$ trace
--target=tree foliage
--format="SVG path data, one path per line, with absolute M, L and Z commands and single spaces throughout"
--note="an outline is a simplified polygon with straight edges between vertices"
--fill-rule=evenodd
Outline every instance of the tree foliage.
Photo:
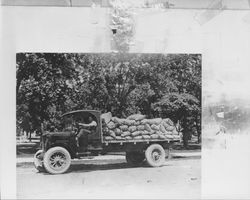
M 54 126 L 58 126 L 60 122 L 59 118 L 62 113 L 77 109 L 95 109 L 104 112 L 111 111 L 113 115 L 120 117 L 125 117 L 131 114 L 140 113 L 147 115 L 149 117 L 169 117 L 176 123 L 179 121 L 183 128 L 183 132 L 193 132 L 200 133 L 201 93 L 201 56 L 194 54 L 180 54 L 176 55 L 152 54 L 70 54 L 27 53 L 19 53 L 17 56 L 16 86 L 17 98 L 17 127 L 27 131 L 35 131 L 39 130 L 41 122 L 45 121 Z

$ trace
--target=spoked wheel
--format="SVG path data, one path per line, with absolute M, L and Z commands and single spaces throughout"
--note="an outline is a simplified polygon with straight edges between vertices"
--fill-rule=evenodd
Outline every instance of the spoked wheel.
M 44 172 L 45 170 L 43 164 L 43 160 L 42 155 L 43 151 L 42 150 L 38 150 L 34 156 L 34 165 L 36 169 L 40 172 Z
M 153 144 L 151 145 L 147 148 L 147 149 L 145 153 L 145 155 L 147 162 L 149 165 L 150 166 L 154 167 L 158 167 L 163 165 L 165 161 L 165 157 L 166 155 L 165 151 L 161 145 L 157 144 Z
M 59 174 L 64 173 L 69 169 L 71 162 L 71 157 L 69 153 L 65 148 L 61 147 L 53 147 L 46 152 L 44 156 L 44 166 L 47 172 L 51 173 L 52 174 Z
M 134 166 L 138 166 L 142 164 L 145 159 L 145 157 L 144 153 L 140 152 L 126 152 L 126 160 L 128 164 Z

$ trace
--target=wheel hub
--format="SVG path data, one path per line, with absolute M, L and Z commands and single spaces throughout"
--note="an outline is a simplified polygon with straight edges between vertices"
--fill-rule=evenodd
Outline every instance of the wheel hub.
M 52 155 L 51 160 L 51 166 L 54 168 L 58 168 L 63 167 L 61 166 L 65 164 L 65 160 L 62 155 L 56 155 L 54 158 Z
M 152 156 L 155 161 L 158 161 L 160 159 L 161 155 L 158 151 L 154 151 L 153 153 L 152 151 Z

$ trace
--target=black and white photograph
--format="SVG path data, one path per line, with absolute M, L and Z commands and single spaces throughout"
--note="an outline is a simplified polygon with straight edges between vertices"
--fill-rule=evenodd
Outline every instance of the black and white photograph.
M 108 197 L 118 197 L 123 191 L 128 198 L 130 193 L 141 197 L 147 195 L 152 198 L 157 192 L 161 196 L 177 198 L 199 198 L 201 189 L 201 67 L 202 56 L 198 54 L 125 54 L 111 53 L 107 54 L 61 53 L 18 53 L 16 57 L 17 61 L 16 83 L 17 101 L 17 198 L 77 198 L 98 196 L 104 194 Z
M 66 0 L 2 0 L 0 8 L 0 89 L 1 93 L 0 104 L 1 108 L 0 129 L 0 199 L 250 199 L 250 99 L 249 84 L 250 64 L 249 60 L 250 44 L 250 0 Z

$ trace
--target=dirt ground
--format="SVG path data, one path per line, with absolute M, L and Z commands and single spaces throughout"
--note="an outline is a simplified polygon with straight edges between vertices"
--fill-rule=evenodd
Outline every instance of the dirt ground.
M 83 164 L 73 164 L 69 172 L 69 173 L 58 175 L 51 175 L 44 173 L 37 173 L 36 169 L 30 165 L 17 166 L 17 198 L 26 199 L 39 199 L 46 198 L 51 199 L 55 198 L 60 199 L 78 199 L 105 198 L 109 199 L 126 198 L 149 198 L 154 199 L 158 198 L 171 199 L 181 198 L 188 199 L 196 199 L 200 198 L 201 192 L 201 162 L 200 158 L 181 158 L 179 159 L 166 160 L 164 167 L 154 168 L 148 167 L 146 166 L 134 168 L 129 167 L 125 161 L 125 159 L 95 161 L 91 160 L 87 161 Z

